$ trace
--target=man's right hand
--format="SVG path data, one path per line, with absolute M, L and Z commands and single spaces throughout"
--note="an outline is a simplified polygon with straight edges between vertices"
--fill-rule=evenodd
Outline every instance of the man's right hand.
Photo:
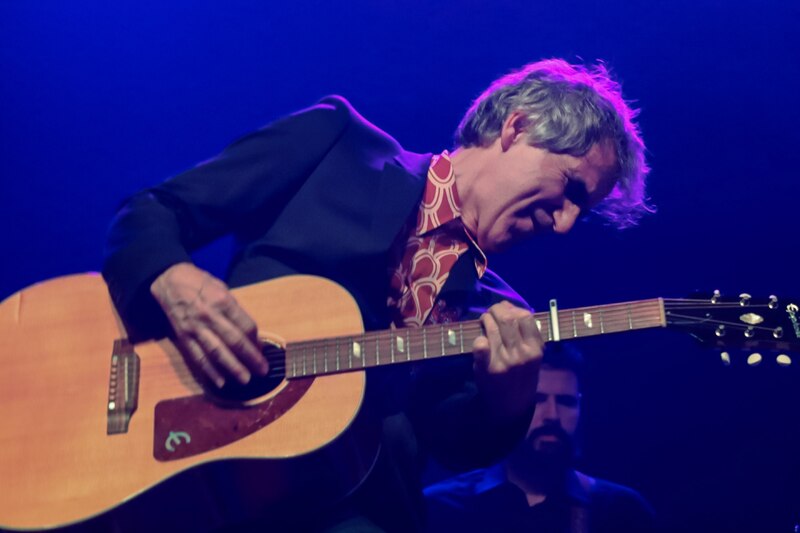
M 207 272 L 196 267 L 190 263 L 178 263 L 165 270 L 150 286 L 151 293 L 164 311 L 173 329 L 175 343 L 187 362 L 199 368 L 201 372 L 221 389 L 228 377 L 232 377 L 242 384 L 248 383 L 253 372 L 263 376 L 269 372 L 268 363 L 260 351 L 256 324 L 239 305 L 224 283 Z

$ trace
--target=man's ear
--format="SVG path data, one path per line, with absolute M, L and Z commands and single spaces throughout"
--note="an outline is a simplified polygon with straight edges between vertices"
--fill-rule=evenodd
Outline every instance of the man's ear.
M 503 124 L 500 134 L 501 147 L 504 152 L 508 150 L 520 136 L 526 135 L 527 119 L 521 111 L 514 111 L 508 115 Z

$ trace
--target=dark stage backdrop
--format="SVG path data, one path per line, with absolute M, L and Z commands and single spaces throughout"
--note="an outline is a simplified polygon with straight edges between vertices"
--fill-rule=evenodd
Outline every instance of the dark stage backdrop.
M 120 199 L 210 157 L 241 134 L 330 93 L 344 94 L 368 118 L 393 134 L 410 149 L 430 152 L 450 147 L 452 131 L 466 107 L 491 79 L 528 61 L 556 56 L 571 60 L 604 58 L 623 82 L 627 97 L 637 100 L 653 173 L 650 192 L 660 211 L 633 230 L 617 234 L 597 225 L 585 225 L 567 237 L 532 242 L 505 256 L 492 257 L 489 262 L 540 310 L 555 296 L 563 307 L 659 296 L 682 296 L 696 289 L 798 296 L 798 284 L 800 69 L 800 4 L 787 0 L 679 0 L 639 2 L 571 0 L 473 2 L 433 1 L 135 2 L 0 1 L 0 222 L 0 298 L 47 277 L 99 269 L 105 229 Z M 667 530 L 699 532 L 753 531 L 789 533 L 800 519 L 800 433 L 797 410 L 800 398 L 797 368 L 781 369 L 769 361 L 753 369 L 736 360 L 729 368 L 685 337 L 665 331 L 652 331 L 581 343 L 589 362 L 583 430 L 585 471 L 636 487 L 653 503 Z M 198 260 L 216 272 L 223 272 L 226 242 L 202 253 Z

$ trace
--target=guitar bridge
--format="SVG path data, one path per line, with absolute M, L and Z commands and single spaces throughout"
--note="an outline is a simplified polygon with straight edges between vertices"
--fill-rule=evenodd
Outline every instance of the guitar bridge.
M 138 405 L 138 391 L 140 371 L 140 359 L 133 349 L 133 345 L 126 339 L 116 339 L 114 343 L 111 359 L 107 409 L 107 435 L 127 433 L 130 420 Z

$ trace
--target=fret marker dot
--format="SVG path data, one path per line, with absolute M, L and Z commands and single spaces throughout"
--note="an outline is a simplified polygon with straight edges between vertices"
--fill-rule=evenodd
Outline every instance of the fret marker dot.
M 454 331 L 452 330 L 448 330 L 447 334 L 448 338 L 448 344 L 452 346 L 456 346 L 456 335 Z

